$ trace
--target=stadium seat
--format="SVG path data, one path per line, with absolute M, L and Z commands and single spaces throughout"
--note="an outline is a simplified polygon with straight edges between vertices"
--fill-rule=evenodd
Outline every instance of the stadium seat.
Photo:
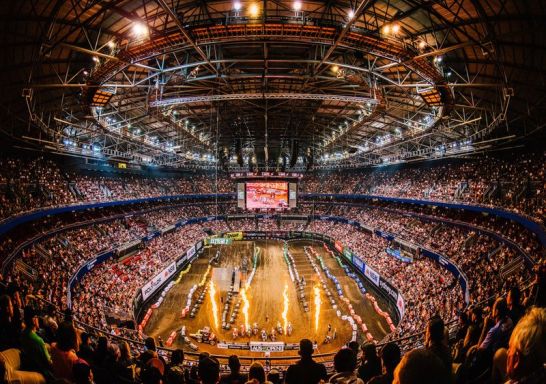
M 39 373 L 20 370 L 21 362 L 20 356 L 22 351 L 12 348 L 0 352 L 0 364 L 4 373 L 3 379 L 5 383 L 12 384 L 36 384 L 45 383 L 46 381 L 43 375 Z

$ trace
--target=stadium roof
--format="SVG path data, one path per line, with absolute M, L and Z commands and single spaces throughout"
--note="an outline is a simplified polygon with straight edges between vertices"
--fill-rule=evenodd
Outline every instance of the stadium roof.
M 212 168 L 217 164 L 234 169 L 259 167 L 317 168 L 348 167 L 466 154 L 506 145 L 543 129 L 545 97 L 545 11 L 543 1 L 418 1 L 178 1 L 160 0 L 60 1 L 22 0 L 2 3 L 2 68 L 1 113 L 4 133 L 56 152 L 177 167 Z

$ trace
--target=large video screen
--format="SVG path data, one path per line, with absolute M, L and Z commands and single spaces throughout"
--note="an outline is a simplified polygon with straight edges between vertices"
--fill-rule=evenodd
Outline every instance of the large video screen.
M 288 182 L 246 182 L 246 209 L 277 209 L 288 208 Z

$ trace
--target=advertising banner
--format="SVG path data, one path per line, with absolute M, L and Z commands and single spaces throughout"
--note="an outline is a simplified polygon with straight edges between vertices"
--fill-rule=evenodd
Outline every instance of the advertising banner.
M 219 237 L 212 237 L 207 239 L 206 238 L 206 242 L 211 245 L 227 245 L 232 244 L 233 240 L 231 238 Z
M 392 286 L 389 282 L 380 277 L 379 282 L 379 284 L 380 288 L 384 291 L 396 302 L 398 301 L 398 293 L 397 289 Z
M 223 235 L 223 237 L 234 240 L 238 241 L 243 240 L 243 233 L 241 232 L 228 232 Z
M 158 274 L 141 288 L 143 301 L 147 300 L 154 292 L 176 272 L 176 262 L 172 262 L 171 264 Z
M 186 253 L 186 259 L 189 260 L 196 254 L 196 246 L 194 245 L 188 249 Z
M 176 261 L 176 267 L 177 269 L 181 267 L 183 263 L 187 260 L 187 256 L 185 253 L 185 255 Z
M 377 286 L 379 286 L 380 279 L 379 274 L 368 265 L 366 263 L 364 271 L 364 275 Z
M 284 342 L 258 342 L 250 341 L 249 343 L 250 351 L 255 352 L 283 352 L 284 350 Z
M 344 248 L 341 242 L 340 242 L 336 240 L 334 243 L 334 246 L 337 251 L 341 253 L 343 252 L 343 248 Z
M 355 255 L 353 255 L 351 259 L 347 259 L 351 261 L 352 261 L 353 265 L 360 271 L 363 273 L 365 273 L 365 265 L 363 261 L 358 257 Z
M 396 303 L 398 310 L 400 314 L 400 317 L 403 317 L 405 309 L 404 301 L 402 295 L 398 294 L 398 298 Z

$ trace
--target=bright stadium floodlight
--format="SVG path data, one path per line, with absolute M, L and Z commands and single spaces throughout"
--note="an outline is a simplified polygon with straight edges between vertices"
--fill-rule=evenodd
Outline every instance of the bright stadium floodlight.
M 143 37 L 147 35 L 148 33 L 148 29 L 145 25 L 140 22 L 135 22 L 133 25 L 132 29 L 133 33 L 136 37 Z
M 349 20 L 353 19 L 354 15 L 355 15 L 354 10 L 350 9 L 352 10 L 349 10 L 348 15 Z
M 301 1 L 294 1 L 293 6 L 294 11 L 299 12 L 301 10 L 302 6 L 302 5 Z
M 252 3 L 249 8 L 249 12 L 251 17 L 257 17 L 259 14 L 259 7 L 256 3 Z
M 239 11 L 241 10 L 242 6 L 242 5 L 239 1 L 235 1 L 233 4 L 233 9 L 238 12 Z

